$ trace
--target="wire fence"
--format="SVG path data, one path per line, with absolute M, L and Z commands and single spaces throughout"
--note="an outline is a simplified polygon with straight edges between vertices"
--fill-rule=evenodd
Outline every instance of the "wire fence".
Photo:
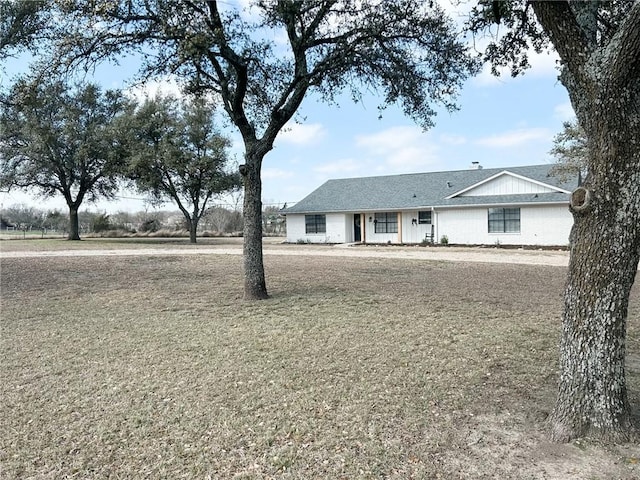
M 0 229 L 0 240 L 36 239 L 52 238 L 63 238 L 67 236 L 67 232 L 59 230 L 47 229 L 30 229 L 32 230 L 7 227 L 7 228 Z

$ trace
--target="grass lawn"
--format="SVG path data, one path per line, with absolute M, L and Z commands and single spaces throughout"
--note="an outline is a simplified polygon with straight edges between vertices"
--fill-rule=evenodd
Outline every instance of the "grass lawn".
M 0 235 L 0 252 L 25 252 L 75 250 L 100 250 L 162 248 L 184 248 L 191 249 L 196 248 L 225 247 L 237 247 L 242 248 L 242 238 L 234 237 L 198 237 L 196 245 L 189 243 L 189 238 L 181 237 L 170 238 L 164 237 L 129 237 L 115 238 L 93 237 L 83 237 L 81 241 L 69 241 L 65 238 L 45 238 L 35 237 L 23 239 L 3 239 Z M 283 238 L 271 237 L 270 242 L 282 242 Z
M 2 313 L 0 386 L 0 478 L 239 479 L 293 478 L 304 479 L 442 478 L 447 479 L 640 479 L 640 447 L 585 441 L 556 446 L 545 439 L 545 419 L 554 401 L 562 290 L 566 269 L 558 267 L 453 263 L 398 259 L 265 256 L 270 300 L 252 303 L 242 301 L 242 257 L 223 255 L 171 256 L 6 258 L 1 263 Z M 640 291 L 636 285 L 629 314 L 628 380 L 632 404 L 640 407 Z

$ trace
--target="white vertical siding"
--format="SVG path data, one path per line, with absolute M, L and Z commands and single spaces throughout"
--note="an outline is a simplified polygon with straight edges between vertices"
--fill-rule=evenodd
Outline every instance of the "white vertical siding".
M 398 233 L 375 233 L 375 213 L 371 212 L 365 215 L 366 221 L 366 243 L 399 243 L 398 238 Z M 385 213 L 383 210 L 376 213 Z M 405 217 L 406 213 L 403 213 L 402 217 Z M 391 213 L 398 213 L 396 212 L 388 212 Z M 403 226 L 403 232 L 404 230 L 404 224 Z
M 563 246 L 568 244 L 569 235 L 573 220 L 567 206 L 539 206 L 520 206 L 520 233 L 488 233 L 488 208 L 477 208 L 438 210 L 436 225 L 438 242 L 444 234 L 448 237 L 449 243 L 462 244 L 480 244 L 491 245 L 495 244 L 510 245 L 552 245 Z
M 568 245 L 570 232 L 573 225 L 573 218 L 568 205 L 562 206 L 552 206 L 521 209 L 521 227 L 525 233 L 523 244 L 534 245 L 553 245 L 564 246 Z
M 326 237 L 322 243 L 346 243 L 351 240 L 346 234 L 347 225 L 351 225 L 353 219 L 353 215 L 337 214 L 326 214 Z
M 488 182 L 461 194 L 460 196 L 482 196 L 499 195 L 522 194 L 532 194 L 558 191 L 548 187 L 517 177 L 508 174 L 504 174 Z
M 488 226 L 486 209 L 454 209 L 444 210 L 436 209 L 436 216 L 435 220 L 436 230 L 436 242 L 440 242 L 443 236 L 447 237 L 449 243 L 464 244 L 478 244 L 487 243 L 487 234 Z
M 294 243 L 300 241 L 306 241 L 305 228 L 305 216 L 300 214 L 287 214 L 286 217 L 287 242 Z
M 353 215 L 347 214 L 326 214 L 326 232 L 318 234 L 307 234 L 305 230 L 305 214 L 289 214 L 286 216 L 287 230 L 287 242 L 295 243 L 299 242 L 320 243 L 346 243 L 352 241 L 352 229 Z
M 403 243 L 421 243 L 425 238 L 427 234 L 431 235 L 431 224 L 418 224 L 419 219 L 418 212 L 417 210 L 414 211 L 404 211 L 402 215 L 403 217 L 403 225 L 402 229 L 403 235 Z M 434 221 L 432 213 L 432 222 Z M 415 223 L 412 222 L 415 218 Z M 429 208 L 424 210 L 430 210 Z

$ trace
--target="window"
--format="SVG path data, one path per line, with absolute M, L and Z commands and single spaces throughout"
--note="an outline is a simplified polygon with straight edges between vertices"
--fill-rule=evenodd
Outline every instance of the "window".
M 488 233 L 520 233 L 520 208 L 490 208 L 488 211 Z
M 432 212 L 430 211 L 419 211 L 418 214 L 418 223 L 421 224 L 431 224 L 432 222 Z
M 326 233 L 326 215 L 321 215 L 318 214 L 314 215 L 305 215 L 305 230 L 306 234 L 313 234 Z
M 397 213 L 375 213 L 375 233 L 398 233 L 398 218 Z

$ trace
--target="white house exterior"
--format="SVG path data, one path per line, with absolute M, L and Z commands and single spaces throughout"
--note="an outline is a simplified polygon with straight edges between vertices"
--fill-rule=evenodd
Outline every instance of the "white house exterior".
M 568 182 L 560 182 L 548 174 L 551 164 L 501 169 L 487 169 L 477 168 L 469 170 L 330 180 L 295 205 L 282 211 L 286 216 L 288 242 L 331 243 L 394 243 L 411 244 L 426 241 L 441 242 L 445 236 L 449 244 L 482 244 L 560 246 L 567 246 L 573 219 L 568 207 L 570 192 L 578 186 L 578 179 Z

